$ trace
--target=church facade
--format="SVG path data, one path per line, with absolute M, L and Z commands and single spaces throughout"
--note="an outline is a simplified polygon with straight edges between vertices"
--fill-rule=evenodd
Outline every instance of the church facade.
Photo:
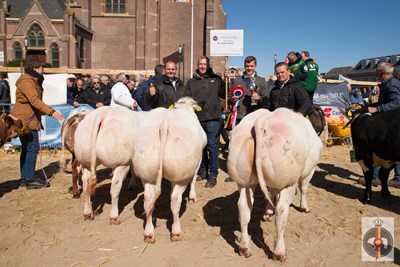
M 191 61 L 192 5 L 188 3 L 175 3 L 169 0 L 29 0 L 2 0 L 2 6 L 0 12 L 0 65 L 4 66 L 11 60 L 36 58 L 55 67 L 87 69 L 140 70 L 152 70 L 156 64 L 164 64 L 166 60 L 171 59 L 179 62 L 179 76 L 187 79 L 191 77 Z M 217 30 L 226 29 L 226 14 L 222 7 L 222 0 L 195 0 L 193 8 L 193 69 L 196 69 L 196 59 L 202 55 L 209 55 L 210 30 Z M 223 73 L 225 65 L 225 57 L 212 57 L 211 62 L 215 72 Z

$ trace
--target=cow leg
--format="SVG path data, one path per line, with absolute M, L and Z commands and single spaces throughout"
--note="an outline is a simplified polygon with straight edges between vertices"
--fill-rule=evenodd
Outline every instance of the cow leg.
M 392 169 L 389 169 L 381 167 L 379 173 L 379 178 L 381 182 L 381 194 L 386 201 L 390 202 L 391 200 L 391 194 L 388 188 L 388 183 L 387 185 L 389 175 L 391 170 Z
M 82 168 L 82 181 L 84 204 L 84 220 L 92 220 L 95 218 L 94 217 L 91 200 L 91 195 L 92 194 L 88 193 L 88 181 L 91 175 L 91 172 L 87 169 L 83 167 Z
M 274 260 L 278 260 L 285 263 L 286 258 L 285 254 L 284 233 L 288 218 L 289 212 L 289 207 L 292 202 L 293 201 L 297 185 L 292 185 L 292 186 L 285 188 L 280 192 L 275 211 L 276 211 L 276 215 L 275 224 L 277 232 L 277 238 L 273 258 Z
M 247 258 L 251 256 L 250 245 L 250 237 L 248 233 L 248 225 L 250 221 L 254 200 L 254 187 L 247 188 L 245 187 L 239 187 L 239 191 L 240 195 L 237 205 L 238 205 L 239 221 L 241 228 L 241 237 L 239 251 L 239 255 L 243 255 Z
M 270 204 L 272 203 L 267 202 L 265 213 L 264 212 L 263 219 L 265 221 L 272 222 L 272 218 L 275 212 L 275 208 Z M 268 189 L 271 194 L 271 198 L 274 203 L 275 206 L 276 204 L 276 198 L 279 192 L 278 190 L 272 189 L 268 188 L 270 189 Z
M 144 241 L 147 243 L 155 243 L 153 219 L 152 214 L 154 210 L 156 200 L 160 194 L 161 190 L 157 188 L 157 185 L 150 184 L 145 182 L 144 187 L 144 208 L 146 216 L 146 221 L 144 237 Z M 159 188 L 161 185 L 158 186 Z
M 130 168 L 129 166 L 120 166 L 116 168 L 115 168 L 113 172 L 113 177 L 112 177 L 110 193 L 111 197 L 111 201 L 110 220 L 110 224 L 118 225 L 121 223 L 118 217 L 119 213 L 118 206 L 118 202 L 121 189 L 123 181 L 125 178 Z
M 300 193 L 300 211 L 303 212 L 309 213 L 310 211 L 309 207 L 308 206 L 307 197 L 306 195 L 309 183 L 314 174 L 315 168 L 314 168 L 310 174 L 303 179 L 299 181 L 299 188 L 298 186 Z
M 197 167 L 193 177 L 192 181 L 190 185 L 189 200 L 190 201 L 197 202 L 197 197 L 195 189 L 195 186 L 197 178 L 197 174 L 201 164 L 201 162 L 200 160 L 198 167 Z
M 78 167 L 79 163 L 74 154 L 72 156 L 71 168 L 72 174 L 72 186 L 70 190 L 70 192 L 73 196 L 73 198 L 79 198 L 80 196 L 79 188 L 78 185 L 79 173 L 79 169 Z
M 366 187 L 363 198 L 362 200 L 364 204 L 369 204 L 371 203 L 372 195 L 372 186 L 373 172 L 373 168 L 372 168 L 365 171 L 364 172 L 364 176 L 366 185 L 365 185 Z
M 171 195 L 171 203 L 170 207 L 172 212 L 173 218 L 172 228 L 171 235 L 171 241 L 181 241 L 182 239 L 180 235 L 181 233 L 181 226 L 179 216 L 179 212 L 181 207 L 182 199 L 182 195 L 185 190 L 186 190 L 187 186 L 188 185 L 184 185 L 172 184 L 173 189 Z

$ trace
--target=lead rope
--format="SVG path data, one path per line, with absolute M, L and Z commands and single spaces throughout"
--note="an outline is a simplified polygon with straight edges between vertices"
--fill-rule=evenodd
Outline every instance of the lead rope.
M 40 159 L 39 160 L 40 166 L 44 175 L 45 180 L 46 182 L 46 186 L 44 187 L 47 187 L 49 180 L 48 182 L 48 178 L 45 171 L 43 167 L 42 157 L 42 153 L 41 136 L 41 131 L 42 125 L 40 121 L 39 120 L 39 125 L 40 127 L 38 132 L 39 148 Z

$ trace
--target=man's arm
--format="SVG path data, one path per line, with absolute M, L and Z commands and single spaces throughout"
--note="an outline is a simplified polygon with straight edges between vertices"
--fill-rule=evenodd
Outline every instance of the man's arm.
M 301 83 L 298 83 L 298 85 L 296 85 L 294 96 L 295 96 L 295 102 L 297 107 L 298 105 L 298 109 L 295 111 L 302 113 L 304 117 L 307 113 L 308 113 L 312 106 L 312 103 L 307 92 Z

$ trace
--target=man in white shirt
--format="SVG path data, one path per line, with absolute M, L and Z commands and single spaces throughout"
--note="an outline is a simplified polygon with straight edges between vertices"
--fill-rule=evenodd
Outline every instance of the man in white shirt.
M 117 77 L 117 83 L 113 86 L 111 90 L 111 94 L 112 96 L 110 105 L 111 107 L 124 106 L 128 108 L 133 110 L 137 110 L 138 105 L 136 101 L 132 98 L 131 94 L 126 84 L 129 81 L 124 73 L 120 73 Z

